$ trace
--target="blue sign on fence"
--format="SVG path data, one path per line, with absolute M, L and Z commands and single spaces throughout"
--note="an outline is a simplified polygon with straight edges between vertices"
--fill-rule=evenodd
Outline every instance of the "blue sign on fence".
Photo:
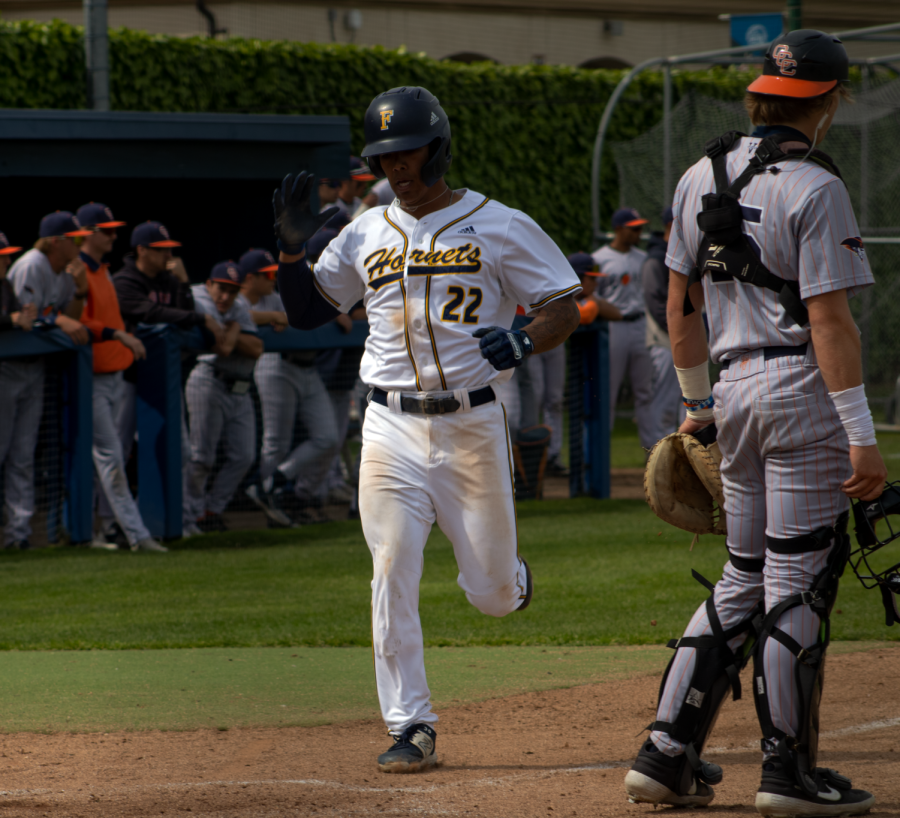
M 750 45 L 766 45 L 781 34 L 784 30 L 784 22 L 782 13 L 768 13 L 762 14 L 730 15 L 730 33 L 733 46 Z

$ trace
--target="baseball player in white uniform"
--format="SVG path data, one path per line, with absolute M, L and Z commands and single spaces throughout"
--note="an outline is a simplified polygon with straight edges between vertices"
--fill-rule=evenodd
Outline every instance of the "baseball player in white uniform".
M 275 526 L 292 526 L 286 494 L 292 482 L 302 475 L 316 485 L 321 483 L 338 449 L 338 430 L 328 393 L 315 365 L 316 350 L 300 350 L 288 352 L 266 352 L 258 360 L 254 373 L 263 416 L 263 436 L 260 457 L 260 485 L 250 485 L 245 492 L 263 511 Z M 245 275 L 239 300 L 248 309 L 256 325 L 270 324 L 278 331 L 288 325 L 281 297 L 274 290 L 278 265 L 271 253 L 262 249 L 253 249 L 244 254 L 238 262 Z M 296 448 L 291 448 L 295 424 L 299 416 L 309 435 Z
M 82 229 L 73 213 L 58 211 L 43 217 L 40 226 L 40 236 L 34 248 L 23 254 L 10 268 L 8 278 L 21 305 L 34 305 L 40 322 L 60 328 L 77 344 L 89 343 L 89 332 L 79 321 L 88 289 L 84 264 L 78 261 L 79 244 L 92 232 Z M 43 358 L 0 362 L 0 456 L 5 462 L 5 503 L 7 514 L 4 545 L 8 548 L 26 549 L 30 547 L 31 521 L 35 509 L 34 458 L 43 407 L 45 364 Z
M 424 88 L 403 86 L 376 96 L 365 114 L 366 156 L 374 175 L 389 179 L 397 199 L 390 207 L 375 207 L 350 224 L 325 249 L 311 273 L 303 259 L 303 245 L 330 214 L 311 215 L 308 202 L 313 180 L 305 173 L 287 177 L 274 197 L 280 250 L 279 287 L 292 326 L 316 327 L 363 300 L 371 327 L 359 375 L 371 389 L 364 427 L 360 485 L 360 517 L 374 563 L 372 614 L 376 681 L 383 717 L 395 744 L 377 760 L 382 772 L 411 772 L 436 764 L 434 714 L 425 673 L 418 591 L 426 539 L 435 521 L 452 541 L 459 569 L 458 582 L 470 603 L 488 615 L 500 617 L 529 605 L 532 589 L 529 569 L 518 554 L 512 463 L 504 409 L 493 389 L 530 355 L 560 345 L 578 324 L 578 281 L 561 251 L 530 218 L 470 190 L 452 190 L 442 178 L 450 166 L 450 123 L 436 98 Z M 508 331 L 519 303 L 537 315 L 526 331 Z
M 649 450 L 657 440 L 652 410 L 653 396 L 653 367 L 646 341 L 646 324 L 641 275 L 641 270 L 647 255 L 636 246 L 640 240 L 642 226 L 647 223 L 634 208 L 623 208 L 613 214 L 612 220 L 615 236 L 611 243 L 595 251 L 592 255 L 598 266 L 600 275 L 597 279 L 596 294 L 618 308 L 623 318 L 609 326 L 610 412 L 610 429 L 614 423 L 618 393 L 625 373 L 629 374 L 635 401 L 635 412 L 641 446 Z
M 723 770 L 699 757 L 729 687 L 740 697 L 740 669 L 753 657 L 752 687 L 761 728 L 763 767 L 755 807 L 764 816 L 833 816 L 866 813 L 875 799 L 832 770 L 817 766 L 818 720 L 830 615 L 850 548 L 846 532 L 849 498 L 878 498 L 886 475 L 862 384 L 859 337 L 847 299 L 873 283 L 846 187 L 828 156 L 815 149 L 829 129 L 848 75 L 848 57 L 839 40 L 820 32 L 801 30 L 783 36 L 768 49 L 763 74 L 749 86 L 746 105 L 756 129 L 749 137 L 733 132 L 708 142 L 705 157 L 685 173 L 675 193 L 673 225 L 666 262 L 671 271 L 668 317 L 674 360 L 689 416 L 680 430 L 691 435 L 715 421 L 721 452 L 729 560 L 709 599 L 694 614 L 665 674 L 655 723 L 624 783 L 631 800 L 682 805 L 708 805 Z M 724 366 L 717 384 L 710 389 L 708 357 Z M 709 349 L 699 307 L 704 300 L 709 322 Z
M 245 275 L 236 262 L 228 261 L 214 265 L 207 282 L 191 287 L 196 311 L 215 317 L 224 330 L 224 339 L 214 344 L 210 353 L 201 355 L 186 384 L 186 398 L 189 414 L 191 453 L 184 493 L 184 522 L 188 533 L 195 533 L 195 526 L 205 532 L 227 530 L 222 514 L 235 491 L 256 458 L 256 430 L 255 409 L 249 392 L 256 362 L 263 352 L 263 345 L 247 305 L 236 301 Z M 225 437 L 225 460 L 208 489 L 207 483 L 215 463 L 218 444 Z

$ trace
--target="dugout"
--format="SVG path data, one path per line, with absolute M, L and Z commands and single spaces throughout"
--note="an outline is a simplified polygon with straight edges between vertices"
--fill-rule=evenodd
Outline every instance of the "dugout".
M 287 173 L 307 169 L 319 176 L 347 176 L 350 151 L 349 119 L 338 116 L 306 116 L 0 109 L 0 188 L 4 205 L 0 228 L 13 244 L 29 247 L 36 238 L 41 216 L 58 209 L 74 211 L 89 200 L 108 204 L 117 218 L 126 222 L 112 254 L 111 267 L 114 272 L 129 249 L 131 227 L 148 219 L 162 221 L 183 245 L 179 252 L 193 281 L 201 281 L 215 262 L 238 257 L 252 245 L 274 249 L 271 197 L 277 182 Z

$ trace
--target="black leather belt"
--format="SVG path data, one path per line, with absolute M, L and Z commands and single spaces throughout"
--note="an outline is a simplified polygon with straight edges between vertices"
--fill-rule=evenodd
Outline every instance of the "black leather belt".
M 458 411 L 461 407 L 461 403 L 453 397 L 437 398 L 427 397 L 423 399 L 405 396 L 401 396 L 400 404 L 403 412 L 429 415 L 444 414 Z M 469 392 L 470 404 L 472 408 L 491 402 L 495 400 L 495 393 L 491 386 L 486 386 L 476 390 Z M 378 387 L 374 387 L 371 394 L 371 399 L 383 406 L 388 407 L 388 392 Z
M 223 382 L 229 391 L 235 394 L 246 394 L 249 390 L 252 382 L 248 379 L 243 379 L 232 375 L 213 367 L 214 377 Z
M 808 347 L 808 343 L 804 343 L 796 346 L 771 346 L 762 348 L 764 352 L 764 360 L 768 361 L 776 358 L 792 356 L 802 356 L 806 355 Z M 731 363 L 738 359 L 725 360 L 721 365 L 721 369 L 727 369 Z
M 621 320 L 624 322 L 634 322 L 644 318 L 646 313 L 635 313 L 637 314 L 624 315 Z

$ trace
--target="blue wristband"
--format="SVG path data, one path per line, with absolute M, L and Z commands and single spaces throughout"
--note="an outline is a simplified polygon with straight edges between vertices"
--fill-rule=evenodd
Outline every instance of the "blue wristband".
M 697 399 L 683 398 L 683 406 L 690 410 L 695 410 L 710 409 L 714 407 L 715 403 L 711 394 L 708 398 L 702 399 Z

